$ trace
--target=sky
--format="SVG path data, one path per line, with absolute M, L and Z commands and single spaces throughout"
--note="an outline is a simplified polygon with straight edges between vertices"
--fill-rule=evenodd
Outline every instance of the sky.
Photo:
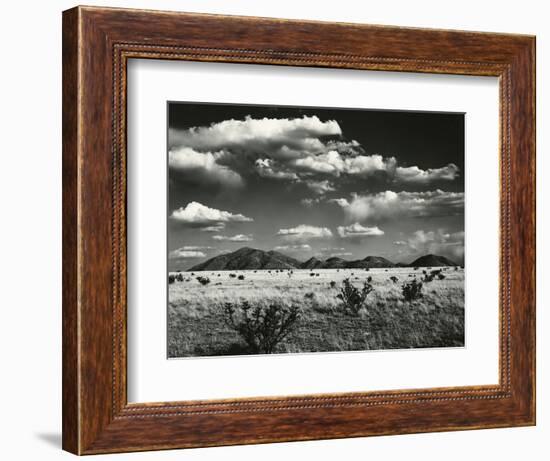
M 382 256 L 392 261 L 409 263 L 418 257 L 430 253 L 446 256 L 457 263 L 464 264 L 464 114 L 331 108 L 168 102 L 168 254 L 170 270 L 185 269 L 217 255 L 234 251 L 244 246 L 266 250 L 275 250 L 303 261 L 313 256 L 323 259 L 336 256 L 351 260 L 372 256 Z

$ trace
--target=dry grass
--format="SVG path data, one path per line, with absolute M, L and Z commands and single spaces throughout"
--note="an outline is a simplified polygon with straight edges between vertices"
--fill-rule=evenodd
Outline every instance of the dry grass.
M 263 304 L 297 305 L 301 307 L 301 316 L 295 329 L 278 348 L 277 352 L 301 353 L 305 352 L 374 350 L 404 348 L 455 347 L 464 345 L 464 271 L 451 268 L 443 271 L 447 278 L 426 283 L 423 288 L 424 297 L 414 302 L 404 302 L 401 287 L 403 282 L 422 277 L 422 269 L 397 268 L 393 269 L 347 269 L 313 270 L 319 276 L 310 276 L 310 270 L 296 270 L 290 278 L 287 272 L 263 271 L 231 271 L 184 273 L 184 281 L 169 284 L 168 331 L 168 357 L 202 356 L 247 354 L 246 346 L 238 334 L 226 326 L 223 316 L 224 302 L 238 303 L 247 299 L 252 305 Z M 374 289 L 367 297 L 366 307 L 356 317 L 345 313 L 337 296 L 343 279 L 347 277 L 359 288 L 370 275 Z M 196 276 L 208 276 L 212 282 L 205 287 L 197 281 Z M 229 276 L 230 273 L 245 276 L 244 280 Z M 391 276 L 399 277 L 397 284 L 389 280 Z M 331 280 L 336 282 L 335 289 L 330 287 Z

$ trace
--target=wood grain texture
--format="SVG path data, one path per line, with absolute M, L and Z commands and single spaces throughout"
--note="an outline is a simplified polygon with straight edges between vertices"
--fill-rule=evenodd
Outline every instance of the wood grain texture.
M 525 36 L 237 17 L 83 7 L 63 12 L 63 27 L 63 449 L 82 454 L 236 444 L 529 425 L 535 422 L 535 228 L 534 37 Z M 500 80 L 501 238 L 500 328 L 499 385 L 435 389 L 206 401 L 127 404 L 126 391 L 126 62 L 133 58 L 207 61 L 498 76 Z

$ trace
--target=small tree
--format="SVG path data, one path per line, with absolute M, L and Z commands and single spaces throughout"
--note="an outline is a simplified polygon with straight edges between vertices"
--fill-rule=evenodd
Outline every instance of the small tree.
M 244 280 L 245 278 L 245 276 L 241 274 L 238 276 L 238 280 Z
M 405 282 L 402 286 L 402 292 L 405 300 L 409 302 L 420 298 L 423 296 L 422 292 L 422 288 L 423 284 L 415 279 L 409 282 Z
M 341 287 L 340 292 L 336 297 L 341 300 L 345 311 L 357 316 L 359 312 L 364 305 L 367 297 L 373 290 L 373 286 L 368 282 L 364 282 L 363 286 L 360 290 L 352 284 L 349 278 L 343 279 L 343 287 Z
M 241 336 L 248 346 L 251 352 L 269 354 L 273 353 L 278 344 L 282 342 L 295 327 L 300 316 L 298 306 L 293 306 L 289 308 L 276 304 L 271 304 L 267 308 L 259 305 L 252 307 L 248 301 L 244 301 L 237 307 L 231 303 L 225 303 L 224 310 L 224 319 L 227 326 L 234 330 Z
M 176 279 L 174 275 L 170 274 L 172 275 L 169 275 L 168 280 L 169 284 L 173 284 L 174 283 Z
M 393 283 L 397 283 L 398 281 L 398 277 L 394 276 L 391 276 L 390 279 Z

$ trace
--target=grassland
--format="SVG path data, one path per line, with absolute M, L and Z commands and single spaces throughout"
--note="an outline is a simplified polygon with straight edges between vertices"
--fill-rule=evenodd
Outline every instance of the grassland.
M 168 357 L 179 357 L 247 354 L 246 345 L 236 332 L 227 326 L 224 320 L 223 307 L 225 302 L 237 303 L 247 300 L 253 305 L 277 304 L 287 306 L 300 305 L 300 317 L 294 331 L 276 348 L 278 353 L 291 353 L 441 347 L 459 347 L 464 345 L 464 270 L 443 267 L 444 280 L 436 279 L 423 285 L 423 298 L 409 302 L 403 299 L 401 288 L 403 282 L 422 278 L 423 268 L 359 269 L 339 269 L 297 270 L 291 275 L 286 271 L 227 271 L 182 273 L 184 280 L 169 284 L 168 329 Z M 359 288 L 370 275 L 374 291 L 368 295 L 365 308 L 356 317 L 345 313 L 337 296 L 344 277 Z M 211 283 L 203 285 L 197 280 L 197 276 L 208 277 Z M 390 280 L 391 275 L 398 278 L 396 284 Z M 239 280 L 238 275 L 243 275 L 245 280 Z M 337 282 L 332 288 L 331 281 Z

